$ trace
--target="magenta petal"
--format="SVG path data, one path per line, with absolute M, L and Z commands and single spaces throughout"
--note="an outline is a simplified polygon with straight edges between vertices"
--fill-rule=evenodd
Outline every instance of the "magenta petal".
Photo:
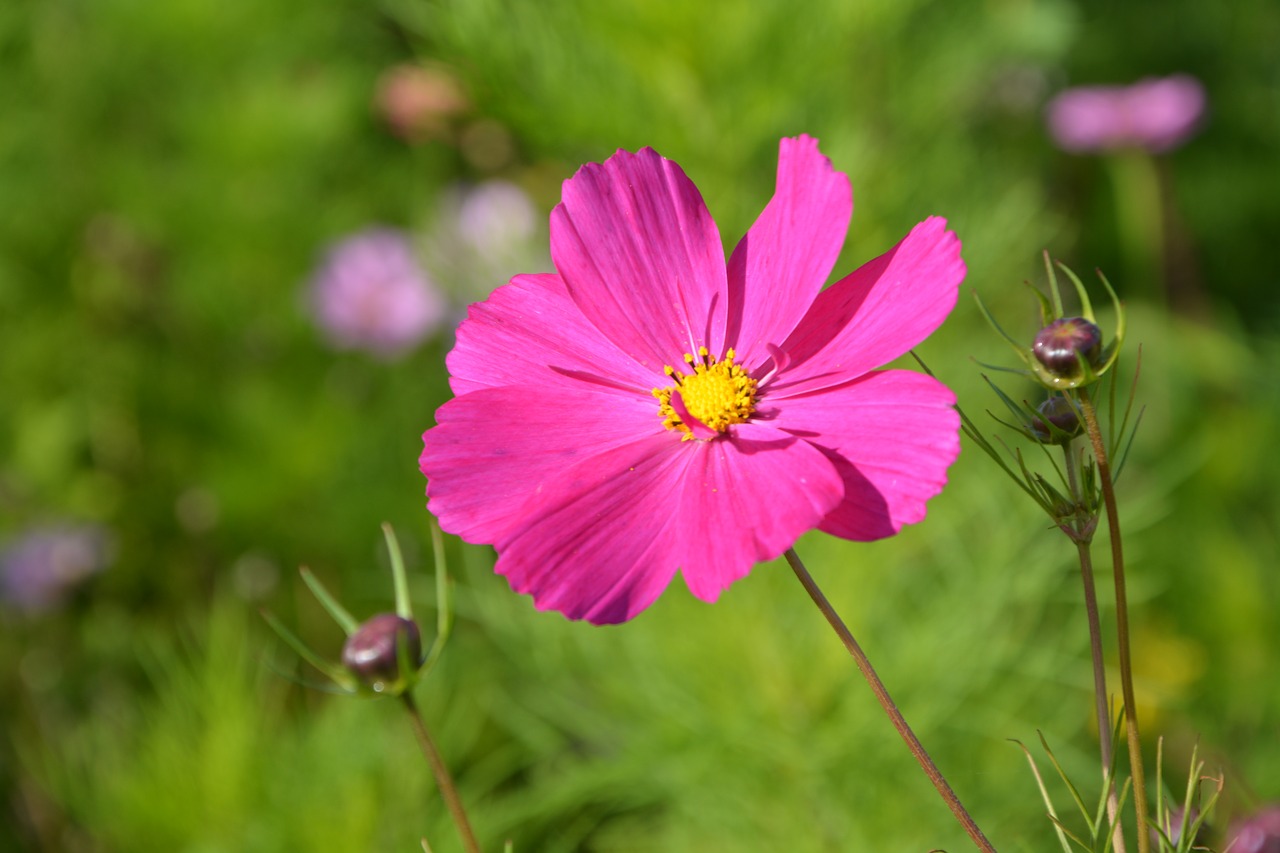
M 966 269 L 960 254 L 960 243 L 941 217 L 932 217 L 917 225 L 894 249 L 869 262 L 817 296 L 810 310 L 783 347 L 792 358 L 791 366 L 770 385 L 770 394 L 785 397 L 841 383 L 889 362 L 921 342 L 938 327 L 954 307 Z
M 659 419 L 657 402 L 650 396 L 627 395 L 586 383 L 576 383 L 542 394 L 521 386 L 482 389 L 457 397 L 442 406 L 436 413 L 437 425 L 426 432 L 419 466 L 428 479 L 429 510 L 438 517 L 443 529 L 473 543 L 496 543 L 521 523 L 524 505 L 569 466 L 655 433 L 670 440 Z
M 618 386 L 647 395 L 653 386 L 667 381 L 660 368 L 652 372 L 628 357 L 580 313 L 559 276 L 552 274 L 530 274 L 515 276 L 508 285 L 497 288 L 486 301 L 472 305 L 457 332 L 457 343 L 447 358 L 451 387 L 457 396 L 480 388 L 518 385 L 529 388 L 578 380 Z
M 690 460 L 680 486 L 680 515 L 676 536 L 682 545 L 681 562 L 685 582 L 694 596 L 712 602 L 733 582 L 747 574 L 756 563 L 776 558 L 822 520 L 841 501 L 844 487 L 834 465 L 823 453 L 805 441 L 761 423 L 747 423 L 732 427 L 728 439 L 685 443 Z
M 518 526 L 496 544 L 500 556 L 495 569 L 507 577 L 515 592 L 532 595 L 539 610 L 554 609 L 571 618 L 600 624 L 626 621 L 644 610 L 660 595 L 676 572 L 678 539 L 671 535 L 678 507 L 671 485 L 680 480 L 687 457 L 679 441 L 667 433 L 608 450 L 565 470 L 545 484 Z
M 697 190 L 678 165 L 647 148 L 633 154 L 621 150 L 602 164 L 586 164 L 564 184 L 562 201 L 551 213 L 551 252 L 555 264 L 582 313 L 633 359 L 654 370 L 679 363 L 682 355 L 705 345 L 715 354 L 723 351 L 727 304 L 724 255 L 719 233 Z
M 819 152 L 817 141 L 807 136 L 781 140 L 775 194 L 734 251 L 728 265 L 730 308 L 728 339 L 740 355 L 740 361 L 749 371 L 767 360 L 766 344 L 780 345 L 798 324 L 827 280 L 845 240 L 853 206 L 850 181 Z
M 782 401 L 773 424 L 781 430 L 799 435 L 825 451 L 836 465 L 844 481 L 844 499 L 823 521 L 819 529 L 842 538 L 865 541 L 893 535 L 904 525 L 924 519 L 927 501 L 944 488 L 947 469 L 959 453 L 959 417 L 954 408 L 955 395 L 938 381 L 926 375 L 903 370 L 877 371 L 844 385 Z

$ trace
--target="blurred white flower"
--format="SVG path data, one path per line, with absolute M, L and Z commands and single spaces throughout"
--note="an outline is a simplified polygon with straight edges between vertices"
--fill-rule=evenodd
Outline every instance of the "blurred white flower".
M 456 186 L 442 195 L 435 219 L 435 225 L 429 237 L 429 260 L 433 273 L 455 293 L 459 302 L 466 304 L 483 298 L 514 275 L 532 269 L 550 269 L 544 238 L 540 238 L 545 220 L 525 191 L 510 181 L 496 179 L 469 186 Z

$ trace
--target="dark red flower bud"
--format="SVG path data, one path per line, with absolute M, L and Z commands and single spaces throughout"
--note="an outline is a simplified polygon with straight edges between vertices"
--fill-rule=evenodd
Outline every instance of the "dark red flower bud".
M 416 623 L 392 613 L 384 613 L 373 616 L 362 624 L 346 641 L 342 654 L 342 661 L 346 668 L 366 686 L 379 691 L 408 677 L 411 673 L 401 671 L 401 657 L 413 668 L 420 666 L 423 660 L 421 633 Z
M 1078 412 L 1067 398 L 1057 395 L 1048 398 L 1037 407 L 1040 417 L 1032 420 L 1031 427 L 1037 440 L 1046 443 L 1064 443 L 1082 432 L 1082 425 Z M 1046 424 L 1050 424 L 1060 432 L 1056 434 Z
M 1095 324 L 1082 317 L 1056 319 L 1036 335 L 1032 349 L 1037 360 L 1053 374 L 1064 377 L 1077 377 L 1081 372 L 1079 357 L 1089 364 L 1095 366 L 1101 353 L 1102 332 Z

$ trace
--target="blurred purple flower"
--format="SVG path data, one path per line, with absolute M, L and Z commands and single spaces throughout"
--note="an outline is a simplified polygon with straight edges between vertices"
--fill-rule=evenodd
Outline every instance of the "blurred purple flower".
M 414 347 L 437 330 L 445 316 L 446 305 L 433 283 L 419 265 L 407 237 L 399 231 L 378 228 L 364 231 L 340 241 L 330 250 L 323 266 L 311 283 L 311 299 L 316 318 L 332 345 L 341 349 L 362 349 L 383 357 L 394 357 Z
M 1224 849 L 1230 853 L 1280 853 L 1280 804 L 1273 804 L 1255 813 L 1244 821 L 1234 824 L 1229 831 L 1228 838 L 1230 842 Z
M 60 605 L 78 584 L 107 566 L 110 555 L 110 539 L 105 530 L 96 526 L 67 524 L 31 530 L 0 552 L 0 598 L 26 612 L 40 612 L 52 609 Z
M 1206 108 L 1206 96 L 1202 84 L 1190 75 L 1181 74 L 1162 78 L 1147 78 L 1128 86 L 1092 86 L 1067 89 L 1050 101 L 1047 110 L 1048 127 L 1057 144 L 1066 151 L 1083 152 L 1136 148 L 1157 152 L 1175 148 L 1187 140 L 1198 127 Z

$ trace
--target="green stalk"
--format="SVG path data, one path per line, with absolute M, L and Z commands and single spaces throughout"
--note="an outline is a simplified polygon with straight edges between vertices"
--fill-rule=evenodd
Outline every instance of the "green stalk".
M 481 853 L 481 849 L 471 827 L 455 783 L 444 760 L 430 735 L 423 718 L 410 691 L 407 690 L 400 696 L 410 716 L 416 737 L 436 779 L 442 797 L 451 815 L 467 853 Z
M 1160 183 L 1155 161 L 1149 154 L 1139 151 L 1125 151 L 1105 158 L 1115 187 L 1117 223 L 1126 257 L 1129 282 L 1151 297 L 1169 299 L 1163 276 L 1164 233 Z
M 1107 812 L 1113 828 L 1113 847 L 1116 853 L 1126 853 L 1122 827 L 1119 818 L 1118 798 L 1111 775 L 1113 764 L 1112 740 L 1100 622 L 1091 554 L 1091 534 L 1086 537 L 1079 529 L 1072 538 L 1076 545 L 1081 573 L 1088 625 L 1095 694 L 1095 710 L 1100 742 L 1101 771 L 1107 788 Z M 1079 505 L 1083 504 L 1073 446 L 1069 444 L 1064 447 L 1065 467 L 1073 498 Z
M 995 849 L 983 834 L 925 750 L 899 710 L 862 649 L 824 595 L 793 549 L 785 551 L 786 559 L 803 586 L 851 655 L 893 725 L 942 798 L 978 849 L 987 853 L 995 853 Z
M 1139 853 L 1149 853 L 1148 807 L 1143 763 L 1132 676 L 1127 600 L 1122 543 L 1116 500 L 1107 451 L 1097 418 L 1095 407 L 1086 387 L 1078 388 L 1078 399 L 1095 456 L 1110 533 L 1116 606 L 1117 638 L 1125 722 L 1133 787 Z

